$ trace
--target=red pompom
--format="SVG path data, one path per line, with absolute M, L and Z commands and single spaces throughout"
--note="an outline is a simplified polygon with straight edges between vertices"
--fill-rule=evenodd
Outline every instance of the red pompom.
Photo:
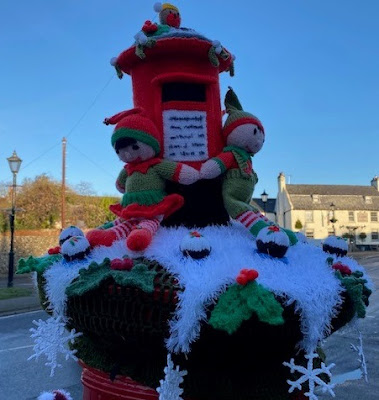
M 148 230 L 143 228 L 141 229 L 134 229 L 129 235 L 126 240 L 127 247 L 131 250 L 134 251 L 142 251 L 146 249 L 150 244 L 152 240 L 152 233 Z
M 58 247 L 51 248 L 48 250 L 48 254 L 50 255 L 59 254 L 61 250 L 61 247 L 60 246 L 56 246 Z

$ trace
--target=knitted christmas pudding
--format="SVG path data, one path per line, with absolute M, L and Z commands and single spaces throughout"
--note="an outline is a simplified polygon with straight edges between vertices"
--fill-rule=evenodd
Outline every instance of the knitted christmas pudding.
M 223 127 L 218 74 L 227 70 L 233 75 L 233 55 L 217 41 L 211 40 L 189 28 L 182 28 L 179 9 L 169 3 L 154 7 L 160 14 L 160 25 L 147 20 L 135 38 L 137 42 L 111 61 L 119 77 L 128 74 L 132 76 L 134 108 L 104 120 L 115 127 L 108 146 L 126 164 L 118 176 L 116 186 L 124 194 L 118 204 L 112 205 L 115 219 L 81 237 L 68 238 L 55 253 L 20 261 L 18 273 L 36 271 L 43 305 L 52 316 L 46 321 L 38 321 L 33 329 L 35 358 L 46 357 L 52 373 L 60 362 L 59 353 L 79 360 L 83 367 L 84 399 L 102 398 L 102 384 L 119 399 L 268 399 L 272 400 L 304 398 L 317 399 L 316 385 L 333 396 L 333 386 L 330 382 L 332 366 L 328 366 L 321 348 L 321 341 L 335 330 L 355 319 L 364 317 L 373 285 L 362 267 L 346 255 L 329 252 L 298 240 L 293 232 L 276 226 L 249 203 L 258 177 L 253 168 L 252 158 L 264 144 L 265 133 L 262 121 L 244 109 L 231 87 L 226 93 L 224 103 L 228 117 Z

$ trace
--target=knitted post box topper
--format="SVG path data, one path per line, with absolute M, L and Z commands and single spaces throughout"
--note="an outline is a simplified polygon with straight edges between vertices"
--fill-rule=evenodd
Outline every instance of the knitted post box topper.
M 165 194 L 165 181 L 169 180 L 188 185 L 198 180 L 199 172 L 190 166 L 180 163 L 161 159 L 157 157 L 160 151 L 159 134 L 154 124 L 149 118 L 145 117 L 141 109 L 133 109 L 128 111 L 121 112 L 110 118 L 105 119 L 104 124 L 116 124 L 111 140 L 112 145 L 121 161 L 126 163 L 117 180 L 116 186 L 120 192 L 124 194 L 120 203 L 110 206 L 110 210 L 120 218 L 114 226 L 108 229 L 97 229 L 88 233 L 87 237 L 92 245 L 111 245 L 115 240 L 127 237 L 127 245 L 131 250 L 140 251 L 145 249 L 150 243 L 162 219 L 170 215 L 181 207 L 184 202 L 183 197 L 174 193 L 169 195 Z
M 258 180 L 257 174 L 253 171 L 251 157 L 261 149 L 265 140 L 264 128 L 258 118 L 247 112 L 243 111 L 242 107 L 234 91 L 230 87 L 225 98 L 225 102 L 226 110 L 229 115 L 224 126 L 223 133 L 226 138 L 227 147 L 224 148 L 222 153 L 204 163 L 200 171 L 201 178 L 211 179 L 225 172 L 222 191 L 225 208 L 231 217 L 239 221 L 256 237 L 260 230 L 271 224 L 266 217 L 250 204 L 255 185 Z M 290 231 L 286 231 L 292 244 L 297 242 L 296 236 Z

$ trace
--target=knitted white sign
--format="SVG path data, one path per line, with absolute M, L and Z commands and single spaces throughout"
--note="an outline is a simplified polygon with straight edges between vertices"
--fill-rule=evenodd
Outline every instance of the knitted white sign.
M 203 111 L 165 110 L 163 114 L 164 146 L 164 158 L 175 161 L 203 161 L 208 159 L 207 123 L 206 125 L 207 112 Z

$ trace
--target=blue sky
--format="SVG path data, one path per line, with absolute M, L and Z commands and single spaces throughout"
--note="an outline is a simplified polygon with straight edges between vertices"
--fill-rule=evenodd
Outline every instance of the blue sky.
M 266 144 L 254 158 L 254 167 L 259 177 L 254 196 L 258 197 L 264 188 L 272 198 L 277 194 L 277 176 L 281 170 L 290 177 L 291 183 L 368 185 L 374 176 L 379 174 L 379 56 L 378 49 L 379 27 L 379 2 L 375 0 L 277 0 L 255 1 L 178 0 L 174 3 L 181 9 L 182 25 L 193 28 L 213 39 L 217 39 L 236 56 L 236 77 L 221 74 L 221 94 L 222 100 L 229 84 L 236 91 L 244 108 L 261 118 L 266 131 Z M 89 181 L 98 194 L 115 194 L 114 181 L 122 165 L 110 145 L 111 128 L 101 124 L 104 117 L 132 107 L 131 81 L 128 75 L 119 81 L 108 61 L 131 45 L 135 33 L 139 31 L 145 20 L 154 18 L 153 1 L 47 0 L 0 0 L 0 181 L 11 181 L 11 175 L 6 159 L 15 149 L 23 161 L 18 182 L 45 172 L 58 180 L 61 176 L 61 140 L 67 136 L 67 182 L 72 185 Z

